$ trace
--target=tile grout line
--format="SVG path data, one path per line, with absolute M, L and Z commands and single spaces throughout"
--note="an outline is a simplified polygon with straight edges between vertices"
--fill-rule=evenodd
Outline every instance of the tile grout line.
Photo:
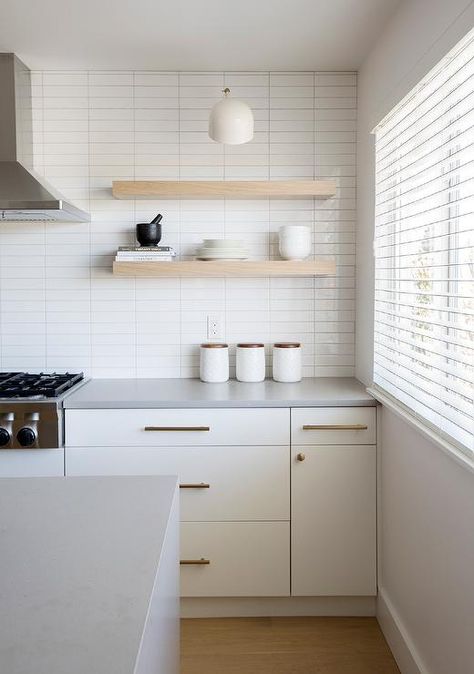
M 43 237 L 43 277 L 44 289 L 43 293 L 44 309 L 44 327 L 43 331 L 44 337 L 44 366 L 47 371 L 48 368 L 48 351 L 49 336 L 48 325 L 47 302 L 48 289 L 47 286 L 47 247 L 46 242 L 47 238 L 46 233 L 46 223 L 43 223 L 42 227 Z M 41 73 L 41 104 L 42 116 L 41 122 L 42 152 L 42 165 L 43 173 L 45 172 L 44 151 L 44 99 L 44 73 Z
M 94 298 L 93 288 L 94 274 L 92 260 L 92 228 L 93 218 L 91 206 L 92 205 L 91 194 L 91 134 L 90 130 L 91 124 L 90 77 L 90 70 L 86 72 L 87 89 L 87 124 L 88 146 L 88 186 L 89 208 L 91 212 L 91 220 L 88 224 L 89 232 L 89 366 L 91 376 L 93 371 L 93 356 L 94 350 L 93 345 L 92 316 L 93 296 Z
M 313 291 L 313 328 L 312 335 L 313 349 L 311 375 L 314 376 L 316 371 L 318 357 L 315 338 L 317 326 L 316 310 L 317 302 L 317 285 L 316 278 L 313 277 L 312 281 Z M 317 72 L 313 70 L 313 179 L 316 178 L 316 114 L 317 105 L 316 92 Z M 315 221 L 316 223 L 316 201 L 313 197 L 312 220 L 313 259 L 315 256 L 315 242 L 314 244 L 316 226 Z
M 271 157 L 271 111 L 272 83 L 271 74 L 268 70 L 267 77 L 267 83 L 268 91 L 267 98 L 268 114 L 267 112 L 268 127 L 267 131 L 268 137 L 267 144 L 268 180 L 270 180 L 272 173 L 271 168 L 272 164 Z M 268 278 L 268 309 L 269 323 L 268 328 L 269 332 L 268 336 L 270 343 L 273 339 L 272 304 L 272 278 Z M 271 198 L 268 198 L 268 259 L 272 259 L 271 250 L 272 252 L 272 219 Z M 270 363 L 271 346 L 266 347 L 269 351 L 267 354 L 268 363 Z M 270 370 L 270 364 L 265 368 Z
M 178 180 L 181 180 L 182 152 L 182 135 L 181 120 L 182 122 L 181 107 L 181 73 L 177 71 L 177 83 L 178 89 L 177 93 L 178 115 L 178 154 L 179 158 L 178 165 Z M 183 278 L 178 278 L 179 296 L 179 367 L 180 377 L 183 377 L 183 340 L 182 297 L 182 288 Z M 178 199 L 178 247 L 180 258 L 182 254 L 182 240 L 181 236 L 182 226 L 182 203 L 181 199 Z
M 133 113 L 132 117 L 133 129 L 133 179 L 136 180 L 136 102 L 135 98 L 136 90 L 136 71 L 132 71 L 132 105 Z M 136 278 L 132 278 L 134 295 L 134 326 L 135 330 L 134 339 L 134 356 L 135 376 L 138 376 L 138 325 L 137 302 L 137 284 L 140 281 Z M 137 223 L 137 200 L 133 199 L 133 215 L 135 226 Z M 134 237 L 134 243 L 136 243 L 136 237 Z

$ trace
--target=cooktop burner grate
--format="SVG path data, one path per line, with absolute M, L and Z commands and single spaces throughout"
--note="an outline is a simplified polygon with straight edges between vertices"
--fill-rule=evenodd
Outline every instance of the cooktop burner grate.
M 0 373 L 0 398 L 54 398 L 59 396 L 83 379 L 84 375 L 80 373 L 75 374 L 69 373 L 60 374 L 54 373 L 47 374 L 43 373 L 36 374 L 20 373 Z

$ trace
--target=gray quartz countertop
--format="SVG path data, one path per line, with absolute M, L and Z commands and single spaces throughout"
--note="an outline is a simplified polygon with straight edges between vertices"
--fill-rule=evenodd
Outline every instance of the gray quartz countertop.
M 133 674 L 135 667 L 177 484 L 176 477 L 56 478 L 16 478 L 0 480 L 0 671 L 9 674 Z
M 116 408 L 182 408 L 279 407 L 334 406 L 366 406 L 375 405 L 376 401 L 367 393 L 364 386 L 354 378 L 305 378 L 301 382 L 290 384 L 279 383 L 269 380 L 257 384 L 239 382 L 234 379 L 222 384 L 206 384 L 197 379 L 94 379 L 87 382 L 76 391 L 71 393 L 64 401 L 64 407 L 71 409 Z

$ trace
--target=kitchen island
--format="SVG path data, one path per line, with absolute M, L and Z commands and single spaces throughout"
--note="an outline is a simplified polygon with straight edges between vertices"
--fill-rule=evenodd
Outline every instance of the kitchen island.
M 176 477 L 85 477 L 0 479 L 0 670 L 6 674 L 162 674 L 179 674 L 178 542 L 178 506 Z

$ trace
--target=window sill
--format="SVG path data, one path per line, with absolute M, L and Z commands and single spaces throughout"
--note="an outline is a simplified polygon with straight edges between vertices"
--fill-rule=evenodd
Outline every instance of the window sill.
M 367 392 L 383 405 L 389 409 L 422 435 L 429 440 L 452 459 L 465 468 L 474 474 L 474 460 L 439 435 L 437 433 L 408 412 L 378 389 L 371 387 L 367 387 Z

